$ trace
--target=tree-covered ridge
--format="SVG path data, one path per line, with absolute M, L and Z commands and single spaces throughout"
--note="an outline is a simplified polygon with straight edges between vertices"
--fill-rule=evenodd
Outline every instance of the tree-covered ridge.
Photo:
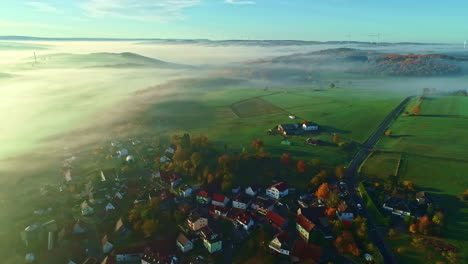
M 416 55 L 385 54 L 375 57 L 375 62 L 374 60 L 375 67 L 370 68 L 370 71 L 376 73 L 398 76 L 437 76 L 460 73 L 461 69 L 458 65 L 446 63 L 447 60 L 455 60 L 456 58 L 450 56 L 438 54 Z

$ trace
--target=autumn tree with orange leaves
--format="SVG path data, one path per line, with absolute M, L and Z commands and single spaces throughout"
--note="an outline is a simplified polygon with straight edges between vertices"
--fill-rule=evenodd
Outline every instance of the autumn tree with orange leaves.
M 322 183 L 319 187 L 315 194 L 320 200 L 324 200 L 327 199 L 330 193 L 329 186 L 328 188 L 328 183 Z
M 292 154 L 288 152 L 284 152 L 286 153 L 283 153 L 280 159 L 281 164 L 286 166 L 290 165 L 292 160 L 291 155 Z
M 421 217 L 418 222 L 418 231 L 422 234 L 426 235 L 430 234 L 431 230 L 432 223 L 430 218 L 426 215 L 422 217 Z
M 257 140 L 253 140 L 250 146 L 252 147 L 250 148 L 252 148 L 258 152 L 259 152 L 263 150 L 264 144 L 262 140 L 260 139 L 255 139 Z
M 335 175 L 338 179 L 342 180 L 344 179 L 346 170 L 344 166 L 342 165 L 338 165 L 337 167 L 336 165 L 335 171 Z
M 334 143 L 338 143 L 340 141 L 340 137 L 339 136 L 335 134 L 335 136 L 334 134 L 332 139 Z
M 304 173 L 305 172 L 307 168 L 307 164 L 303 161 L 305 160 L 299 160 L 296 165 L 296 168 L 297 172 L 302 173 Z
M 358 247 L 353 238 L 352 234 L 348 231 L 343 231 L 342 235 L 337 237 L 334 243 L 335 246 L 337 250 L 340 254 L 349 253 L 350 253 L 355 256 L 359 256 L 360 252 Z
M 416 106 L 412 109 L 412 113 L 415 115 L 420 115 L 421 111 L 421 107 L 418 105 Z

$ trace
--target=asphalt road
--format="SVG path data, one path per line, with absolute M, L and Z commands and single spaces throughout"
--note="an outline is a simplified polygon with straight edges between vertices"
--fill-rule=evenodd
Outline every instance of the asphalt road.
M 369 154 L 371 150 L 382 136 L 391 123 L 404 109 L 407 103 L 411 100 L 412 96 L 411 96 L 404 99 L 382 122 L 373 134 L 366 140 L 362 146 L 362 148 L 355 157 L 349 166 L 346 171 L 346 178 L 348 182 L 352 187 L 349 191 L 353 201 L 362 205 L 361 215 L 367 218 L 368 235 L 371 240 L 379 249 L 384 259 L 385 263 L 390 264 L 397 263 L 395 256 L 383 237 L 377 230 L 373 216 L 367 212 L 366 206 L 362 198 L 358 195 L 357 190 L 358 183 L 356 179 L 357 172 L 359 168 Z

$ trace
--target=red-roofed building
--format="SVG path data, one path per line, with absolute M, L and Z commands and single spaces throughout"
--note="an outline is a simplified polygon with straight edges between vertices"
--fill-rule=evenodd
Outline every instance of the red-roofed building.
M 210 207 L 210 211 L 213 215 L 214 214 L 222 216 L 227 216 L 230 210 L 227 208 L 221 206 L 211 205 Z
M 266 191 L 266 195 L 274 199 L 279 199 L 287 195 L 288 195 L 288 191 L 289 189 L 287 183 L 283 182 L 280 182 L 267 187 Z
M 178 173 L 171 171 L 161 171 L 160 174 L 160 179 L 161 183 L 166 184 L 172 187 L 173 188 L 182 182 L 182 178 L 181 177 Z
M 216 206 L 225 207 L 226 207 L 229 201 L 229 198 L 221 194 L 219 194 L 215 193 L 214 195 L 213 193 L 212 205 Z
M 282 230 L 286 228 L 287 224 L 287 220 L 276 213 L 272 211 L 268 211 L 266 215 L 267 220 L 268 220 L 271 225 L 279 230 Z
M 317 246 L 306 243 L 303 241 L 298 240 L 294 244 L 292 248 L 290 256 L 291 256 L 291 260 L 296 263 L 297 262 L 301 262 L 312 259 L 315 263 L 320 263 L 321 257 L 322 259 L 323 250 L 322 248 Z
M 309 242 L 311 233 L 315 227 L 315 224 L 304 216 L 305 215 L 299 214 L 296 220 L 296 228 L 301 238 L 307 242 Z
M 197 194 L 196 198 L 198 203 L 205 204 L 209 204 L 211 201 L 211 193 L 206 190 L 200 190 Z

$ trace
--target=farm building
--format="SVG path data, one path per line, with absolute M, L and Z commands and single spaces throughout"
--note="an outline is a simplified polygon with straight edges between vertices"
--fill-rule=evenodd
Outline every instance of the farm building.
M 300 124 L 280 124 L 279 126 L 278 124 L 278 129 L 279 133 L 285 136 L 290 135 L 299 135 L 303 133 L 304 131 L 303 129 L 302 131 Z
M 318 124 L 310 122 L 306 122 L 302 124 L 302 129 L 307 132 L 316 131 L 320 130 L 319 129 L 319 128 Z

